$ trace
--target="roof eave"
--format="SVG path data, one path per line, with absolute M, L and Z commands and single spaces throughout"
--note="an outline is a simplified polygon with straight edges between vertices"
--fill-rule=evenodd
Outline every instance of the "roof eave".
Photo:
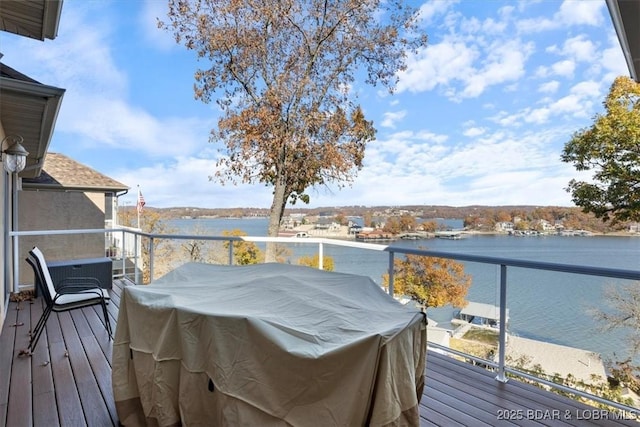
M 627 64 L 631 78 L 637 82 L 640 82 L 639 78 L 640 74 L 640 43 L 638 29 L 640 25 L 640 2 L 623 0 L 606 0 L 608 9 Z M 625 9 L 623 14 L 620 7 Z
M 117 193 L 129 190 L 129 187 L 113 187 L 79 186 L 72 186 L 56 184 L 46 184 L 30 182 L 25 180 L 22 184 L 23 190 L 39 190 L 54 191 L 77 192 L 106 193 Z
M 18 121 L 5 119 L 11 112 L 11 105 L 0 110 L 0 118 L 6 134 L 17 134 L 23 136 L 27 133 L 28 129 L 36 129 L 38 136 L 36 141 L 25 140 L 25 147 L 30 154 L 27 159 L 27 166 L 20 176 L 25 177 L 37 177 L 42 170 L 43 160 L 51 140 L 65 90 L 50 86 L 0 76 L 0 98 L 8 99 L 8 94 L 18 95 L 26 103 L 31 101 L 34 105 L 44 102 L 42 113 L 37 119 L 23 118 Z
M 48 39 L 52 40 L 57 37 L 61 15 L 63 0 L 47 0 L 45 4 L 42 28 L 41 40 Z

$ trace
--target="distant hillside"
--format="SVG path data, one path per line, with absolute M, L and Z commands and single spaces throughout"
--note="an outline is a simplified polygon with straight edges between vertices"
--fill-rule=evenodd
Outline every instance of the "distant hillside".
M 464 218 L 470 215 L 475 215 L 479 212 L 492 212 L 502 210 L 506 211 L 531 212 L 544 207 L 539 206 L 484 206 L 476 205 L 461 207 L 428 205 L 382 206 L 344 206 L 309 208 L 289 208 L 285 209 L 285 215 L 300 213 L 308 215 L 333 216 L 340 214 L 344 216 L 362 216 L 368 213 L 391 213 L 395 211 L 406 211 L 429 218 Z M 229 208 L 209 208 L 187 207 L 153 208 L 148 206 L 144 208 L 160 213 L 164 218 L 201 217 L 238 217 L 269 216 L 269 208 L 249 208 L 245 207 Z M 568 209 L 579 209 L 577 208 L 565 208 L 545 207 L 543 208 Z M 125 209 L 133 209 L 131 206 Z
M 475 205 L 459 207 L 427 205 L 387 206 L 350 206 L 307 208 L 290 208 L 285 210 L 285 216 L 295 214 L 304 214 L 308 216 L 320 216 L 335 217 L 364 216 L 385 217 L 408 215 L 425 220 L 438 218 L 457 219 L 462 219 L 468 228 L 481 231 L 493 230 L 494 225 L 498 222 L 507 222 L 516 220 L 534 222 L 538 220 L 545 220 L 552 224 L 560 222 L 564 227 L 574 229 L 582 229 L 600 233 L 607 233 L 628 230 L 630 224 L 624 223 L 614 226 L 608 223 L 604 223 L 590 214 L 585 214 L 577 207 L 541 206 L 515 205 L 511 206 L 485 206 Z M 145 210 L 157 212 L 163 219 L 221 217 L 267 217 L 270 209 L 262 208 L 206 208 L 186 207 L 156 208 L 145 206 Z M 134 209 L 132 206 L 124 209 Z

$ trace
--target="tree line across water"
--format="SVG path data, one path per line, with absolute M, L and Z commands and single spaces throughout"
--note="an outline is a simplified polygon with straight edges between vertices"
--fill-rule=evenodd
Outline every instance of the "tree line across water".
M 489 232 L 494 230 L 497 222 L 512 222 L 517 219 L 523 224 L 534 228 L 541 219 L 553 225 L 559 222 L 565 229 L 586 230 L 596 233 L 610 233 L 627 232 L 635 223 L 631 221 L 623 221 L 616 223 L 604 222 L 593 214 L 584 212 L 578 207 L 542 206 L 484 206 L 476 205 L 460 207 L 427 205 L 410 205 L 406 206 L 356 206 L 286 209 L 285 216 L 304 214 L 307 218 L 322 217 L 329 217 L 346 226 L 351 217 L 362 217 L 365 226 L 374 226 L 382 222 L 387 223 L 391 226 L 399 225 L 403 232 L 419 223 L 433 221 L 444 218 L 462 220 L 464 227 L 470 230 Z M 210 208 L 188 207 L 154 208 L 145 206 L 145 210 L 149 209 L 157 213 L 162 220 L 186 218 L 227 218 L 266 217 L 270 214 L 268 208 Z M 126 207 L 125 210 L 134 210 L 134 207 Z

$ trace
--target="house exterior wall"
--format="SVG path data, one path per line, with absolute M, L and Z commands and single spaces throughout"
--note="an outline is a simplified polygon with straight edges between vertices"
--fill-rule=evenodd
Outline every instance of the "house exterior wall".
M 3 169 L 0 173 L 0 233 L 3 237 L 0 246 L 0 295 L 0 331 L 6 316 L 6 308 L 8 291 L 10 288 L 10 280 L 6 277 L 5 258 L 5 243 L 6 239 L 5 220 L 8 207 L 5 205 L 6 185 L 6 174 Z M 1 120 L 0 123 L 0 142 L 6 137 Z
M 104 229 L 105 221 L 105 193 L 94 193 L 55 191 L 44 191 L 24 190 L 19 193 L 19 231 L 48 230 Z M 49 261 L 86 258 L 105 257 L 105 237 L 103 233 L 93 234 L 58 235 L 40 236 L 26 236 L 20 238 L 19 252 L 20 256 L 19 271 L 19 285 L 34 285 L 32 268 L 24 260 L 29 250 L 34 246 L 38 246 Z

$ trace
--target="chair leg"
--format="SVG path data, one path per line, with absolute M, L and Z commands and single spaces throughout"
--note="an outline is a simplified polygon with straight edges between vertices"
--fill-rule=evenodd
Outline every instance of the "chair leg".
M 41 315 L 36 324 L 30 331 L 30 335 L 31 337 L 35 336 L 35 335 L 43 325 L 43 324 L 46 320 L 46 313 L 48 309 L 48 306 L 45 306 Z
M 103 300 L 101 303 L 103 311 L 103 314 L 105 318 L 105 327 L 108 333 L 110 341 L 111 340 L 113 339 L 112 329 L 111 328 L 109 316 L 105 301 Z
M 28 349 L 31 354 L 34 350 L 37 344 L 42 332 L 44 329 L 47 321 L 52 311 L 52 308 L 47 306 L 44 311 L 36 325 L 36 327 L 31 333 L 31 337 Z

